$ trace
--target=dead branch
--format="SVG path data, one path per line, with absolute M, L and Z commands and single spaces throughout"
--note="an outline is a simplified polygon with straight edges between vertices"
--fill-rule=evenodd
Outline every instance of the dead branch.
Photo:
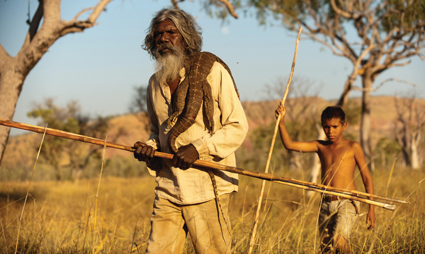
M 30 27 L 27 35 L 29 40 L 31 42 L 37 32 L 40 23 L 44 13 L 43 2 L 43 0 L 39 0 L 39 4 L 37 9 L 35 13 L 31 22 L 30 23 Z
M 232 16 L 236 19 L 238 19 L 238 15 L 235 11 L 233 5 L 227 0 L 219 0 L 220 2 L 224 4 L 231 16 Z
M 91 7 L 84 9 L 77 14 L 72 20 L 72 21 L 76 21 L 77 20 L 79 16 L 88 11 L 93 10 L 94 10 L 94 7 Z

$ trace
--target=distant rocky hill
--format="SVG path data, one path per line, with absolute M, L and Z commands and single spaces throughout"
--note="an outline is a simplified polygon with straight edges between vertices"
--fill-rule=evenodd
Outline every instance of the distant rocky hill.
M 124 134 L 119 137 L 116 142 L 125 145 L 133 145 L 135 141 L 146 141 L 149 135 L 147 126 L 148 122 L 146 115 L 137 117 L 134 115 L 121 115 L 110 120 L 110 128 L 108 132 L 108 137 L 114 137 L 120 130 L 124 130 Z M 371 121 L 373 139 L 376 140 L 384 135 L 391 136 L 394 122 L 396 117 L 395 102 L 393 97 L 388 96 L 372 97 L 372 123 Z M 15 163 L 18 161 L 34 161 L 37 145 L 41 139 L 41 135 L 33 133 L 10 137 L 8 145 L 5 151 L 3 162 L 4 164 Z M 249 123 L 249 132 L 251 133 L 255 128 L 268 125 L 275 121 L 274 112 L 278 105 L 279 101 L 263 101 L 251 102 L 247 101 L 242 103 Z M 318 115 L 327 105 L 334 105 L 335 101 L 327 101 L 321 98 L 315 97 L 303 98 L 316 109 Z M 114 149 L 107 149 L 106 157 L 119 156 L 131 156 L 131 153 Z M 358 131 L 359 127 L 358 124 L 349 127 L 354 131 Z M 360 105 L 360 98 L 355 98 L 351 100 Z M 243 145 L 249 145 L 249 134 L 245 141 Z M 418 101 L 425 106 L 425 100 L 422 99 Z

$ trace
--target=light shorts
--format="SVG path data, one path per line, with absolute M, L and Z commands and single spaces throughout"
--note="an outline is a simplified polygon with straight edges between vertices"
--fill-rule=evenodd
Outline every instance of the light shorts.
M 335 236 L 340 235 L 349 241 L 352 229 L 356 222 L 358 218 L 358 213 L 356 207 L 359 208 L 360 206 L 360 202 L 348 199 L 338 199 L 340 200 L 330 201 L 322 200 L 318 222 L 319 227 L 319 231 L 322 237 L 329 240 L 333 239 Z

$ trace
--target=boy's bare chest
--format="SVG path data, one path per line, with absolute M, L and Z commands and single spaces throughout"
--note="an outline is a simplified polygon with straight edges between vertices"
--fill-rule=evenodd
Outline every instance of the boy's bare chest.
M 320 150 L 320 155 L 322 162 L 323 165 L 324 163 L 327 169 L 331 166 L 342 166 L 346 167 L 347 166 L 351 167 L 355 166 L 354 152 L 353 151 L 352 147 L 348 145 L 342 145 L 338 146 L 323 146 Z

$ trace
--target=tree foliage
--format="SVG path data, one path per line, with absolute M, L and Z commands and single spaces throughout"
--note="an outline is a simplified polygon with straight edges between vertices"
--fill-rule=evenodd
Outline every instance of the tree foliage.
M 354 87 L 354 81 L 360 76 L 362 83 L 362 87 L 357 89 L 362 91 L 362 112 L 360 134 L 360 140 L 367 158 L 371 160 L 370 119 L 372 112 L 370 94 L 373 90 L 373 83 L 378 75 L 391 68 L 404 66 L 410 63 L 410 58 L 416 56 L 425 59 L 425 10 L 425 4 L 423 0 L 382 0 L 378 1 L 330 0 L 248 0 L 248 5 L 253 8 L 261 25 L 272 21 L 271 16 L 280 22 L 289 30 L 298 30 L 299 27 L 303 27 L 303 34 L 315 41 L 319 42 L 331 50 L 334 55 L 346 58 L 352 63 L 353 68 L 345 83 L 339 100 L 337 104 L 342 106 L 347 102 L 349 93 Z
M 48 125 L 48 127 L 104 140 L 108 129 L 108 117 L 101 117 L 91 118 L 89 115 L 82 113 L 79 104 L 75 101 L 68 102 L 65 107 L 58 106 L 52 98 L 47 98 L 41 103 L 35 103 L 32 110 L 28 114 L 29 117 L 39 119 L 39 125 Z M 101 146 L 90 145 L 58 137 L 47 136 L 40 154 L 43 161 L 48 164 L 52 165 L 56 173 L 56 179 L 60 180 L 64 179 L 64 169 L 69 169 L 74 178 L 78 178 L 84 169 L 92 163 L 99 164 L 101 157 Z M 121 129 L 116 135 L 107 140 L 113 142 L 125 132 Z
M 250 5 L 254 8 L 259 22 L 265 24 L 273 21 L 268 17 L 272 16 L 290 30 L 297 30 L 300 26 L 304 27 L 303 33 L 312 39 L 321 43 L 331 49 L 333 54 L 347 58 L 353 63 L 353 72 L 349 79 L 354 79 L 359 75 L 364 75 L 368 67 L 371 75 L 375 76 L 392 67 L 405 65 L 409 62 L 402 63 L 398 62 L 414 56 L 424 57 L 425 3 L 420 0 L 406 1 L 396 0 L 364 1 L 312 0 L 291 1 L 271 0 L 248 0 Z M 353 34 L 353 29 L 357 37 L 347 37 L 347 33 Z M 352 85 L 352 81 L 345 90 L 350 91 Z

